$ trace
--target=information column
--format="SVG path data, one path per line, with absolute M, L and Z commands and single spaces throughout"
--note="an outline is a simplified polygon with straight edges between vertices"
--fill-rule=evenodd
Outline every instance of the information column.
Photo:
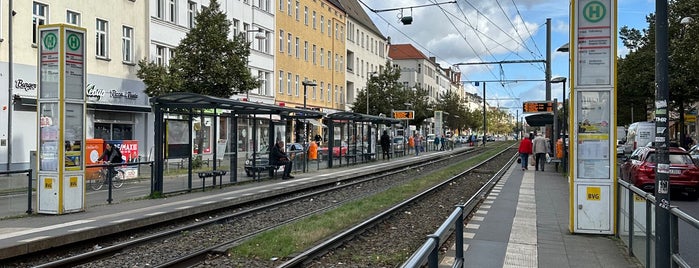
M 616 65 L 616 0 L 573 0 L 571 7 L 571 34 L 570 48 L 571 54 L 571 95 L 572 115 L 569 119 L 569 133 L 573 133 L 570 145 L 570 218 L 570 231 L 575 233 L 614 234 L 614 212 L 616 179 L 616 153 L 615 149 L 616 139 L 616 75 L 614 66 Z
M 39 25 L 40 38 L 38 62 L 39 85 L 38 90 L 38 147 L 39 162 L 35 170 L 38 170 L 37 196 L 38 212 L 46 214 L 59 214 L 82 211 L 85 209 L 84 151 L 85 139 L 85 74 L 84 45 L 85 29 L 65 24 Z

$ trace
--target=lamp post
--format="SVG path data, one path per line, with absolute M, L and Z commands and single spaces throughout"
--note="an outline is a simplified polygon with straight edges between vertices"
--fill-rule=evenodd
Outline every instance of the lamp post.
M 306 172 L 307 166 L 307 157 L 308 152 L 307 148 L 308 148 L 307 144 L 308 140 L 307 125 L 307 118 L 305 113 L 304 116 L 304 135 L 303 140 L 304 146 L 304 150 L 306 150 L 306 154 L 305 152 L 304 157 L 303 171 Z M 305 110 L 306 110 L 307 92 L 307 86 L 317 86 L 317 82 L 313 81 L 304 80 L 302 83 L 304 91 L 303 108 Z
M 562 168 L 565 173 L 567 170 L 567 150 L 565 140 L 566 136 L 567 124 L 566 101 L 566 85 L 567 77 L 556 77 L 551 80 L 551 83 L 562 83 L 563 86 L 562 91 L 563 115 L 563 119 L 561 128 L 563 135 L 562 139 L 563 147 Z M 553 133 L 556 134 L 558 133 Z

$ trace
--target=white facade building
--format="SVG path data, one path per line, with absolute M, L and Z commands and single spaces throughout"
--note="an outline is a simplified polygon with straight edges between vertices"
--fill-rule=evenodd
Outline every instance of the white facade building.
M 368 81 L 373 74 L 382 72 L 388 59 L 386 50 L 389 45 L 388 40 L 381 33 L 356 0 L 341 1 L 347 13 L 347 27 L 346 57 L 347 61 L 346 88 L 346 110 L 351 110 L 351 104 L 354 103 L 359 92 L 365 90 Z
M 39 25 L 63 23 L 82 27 L 87 29 L 85 65 L 87 72 L 85 93 L 87 98 L 86 133 L 87 139 L 100 138 L 106 140 L 138 140 L 138 156 L 146 155 L 152 142 L 152 121 L 147 114 L 150 110 L 147 96 L 143 93 L 144 85 L 136 76 L 137 61 L 147 56 L 147 36 L 148 28 L 146 1 L 100 1 L 99 5 L 89 1 L 44 0 L 38 1 L 0 1 L 0 84 L 7 85 L 0 95 L 0 142 L 0 170 L 29 168 L 30 152 L 37 150 L 37 114 L 36 99 L 38 90 L 37 75 L 38 49 L 36 35 Z M 11 27 L 8 17 L 11 2 L 14 13 Z
M 232 23 L 229 38 L 230 39 L 239 34 L 244 34 L 251 43 L 251 52 L 248 60 L 252 75 L 258 77 L 262 83 L 260 88 L 242 96 L 233 96 L 240 99 L 249 97 L 251 101 L 269 103 L 274 103 L 274 97 L 274 47 L 275 11 L 272 0 L 220 0 L 221 9 Z M 150 0 L 150 60 L 167 65 L 171 57 L 173 49 L 177 46 L 194 24 L 194 19 L 197 13 L 210 4 L 208 0 Z

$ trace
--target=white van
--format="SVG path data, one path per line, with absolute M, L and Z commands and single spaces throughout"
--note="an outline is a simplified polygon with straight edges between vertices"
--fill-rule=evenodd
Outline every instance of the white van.
M 624 154 L 629 154 L 639 147 L 646 146 L 649 142 L 653 142 L 655 139 L 655 122 L 635 122 L 630 125 L 627 131 L 626 139 L 624 141 Z

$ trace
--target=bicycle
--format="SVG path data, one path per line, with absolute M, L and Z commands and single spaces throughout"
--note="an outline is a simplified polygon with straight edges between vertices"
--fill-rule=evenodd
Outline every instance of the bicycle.
M 107 180 L 108 168 L 102 168 L 97 174 L 97 178 L 90 180 L 90 187 L 96 191 L 102 189 L 103 186 L 109 184 L 109 181 Z M 123 170 L 115 170 L 112 179 L 112 186 L 117 189 L 123 186 L 124 181 L 125 177 L 125 174 Z

